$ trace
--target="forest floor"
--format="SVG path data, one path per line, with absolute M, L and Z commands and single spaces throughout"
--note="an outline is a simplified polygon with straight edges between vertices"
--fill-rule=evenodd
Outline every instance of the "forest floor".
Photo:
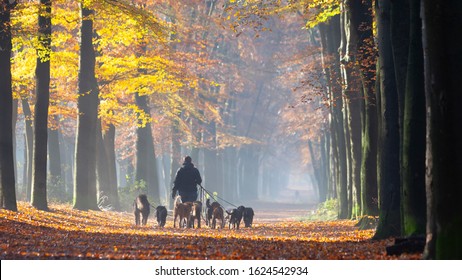
M 385 247 L 393 243 L 392 239 L 377 241 L 371 240 L 375 230 L 359 230 L 354 226 L 356 222 L 349 220 L 325 221 L 308 221 L 301 218 L 311 210 L 299 205 L 259 203 L 254 205 L 255 215 L 253 227 L 233 230 L 226 227 L 222 229 L 210 229 L 204 225 L 199 229 L 183 229 L 173 228 L 172 216 L 167 217 L 167 224 L 165 228 L 157 228 L 154 215 L 152 213 L 146 227 L 135 227 L 133 214 L 124 212 L 100 211 L 83 211 L 73 210 L 70 204 L 51 204 L 49 212 L 39 211 L 23 202 L 18 202 L 18 212 L 0 210 L 0 259 L 200 259 L 261 259 L 268 260 L 291 259 L 319 259 L 323 260 L 338 259 L 421 259 L 421 254 L 409 254 L 398 256 L 386 256 Z

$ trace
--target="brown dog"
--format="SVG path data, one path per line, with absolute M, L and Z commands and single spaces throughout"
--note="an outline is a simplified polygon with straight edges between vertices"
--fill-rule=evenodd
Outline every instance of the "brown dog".
M 210 199 L 207 199 L 206 202 L 207 211 L 206 214 L 206 222 L 207 226 L 211 227 L 211 222 L 213 214 L 214 209 L 217 208 L 221 208 L 221 205 L 217 202 L 210 203 Z
M 214 209 L 212 215 L 212 228 L 215 229 L 217 224 L 217 220 L 220 220 L 221 222 L 220 228 L 224 228 L 225 221 L 224 216 L 224 212 L 222 208 L 220 207 L 218 207 Z
M 174 204 L 174 209 L 173 213 L 174 217 L 174 222 L 173 226 L 175 229 L 177 219 L 179 216 L 179 220 L 178 224 L 179 228 L 187 226 L 189 226 L 190 222 L 190 215 L 192 208 L 192 203 L 182 203 L 181 198 L 181 196 L 177 196 L 175 199 Z M 186 220 L 186 224 L 184 224 L 184 220 Z
M 150 204 L 145 194 L 139 194 L 134 201 L 133 205 L 135 218 L 135 223 L 138 227 L 140 224 L 145 225 L 147 224 L 148 217 L 150 213 Z
M 190 222 L 189 226 L 190 228 L 194 228 L 195 224 L 195 220 L 197 220 L 197 228 L 201 228 L 201 221 L 202 203 L 199 201 L 196 201 L 192 202 L 186 202 L 190 204 L 191 204 L 192 209 L 190 215 Z

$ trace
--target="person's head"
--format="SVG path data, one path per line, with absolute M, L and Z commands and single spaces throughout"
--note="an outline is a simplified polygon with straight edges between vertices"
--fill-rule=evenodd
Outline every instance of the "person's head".
M 192 158 L 190 156 L 186 156 L 184 159 L 184 162 L 187 163 L 192 163 Z

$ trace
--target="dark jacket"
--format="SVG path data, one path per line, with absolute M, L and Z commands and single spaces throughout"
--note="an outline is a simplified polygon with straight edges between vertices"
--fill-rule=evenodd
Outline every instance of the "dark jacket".
M 197 184 L 202 184 L 202 179 L 198 170 L 192 163 L 185 162 L 182 167 L 178 169 L 174 182 L 173 192 L 178 191 L 190 192 L 197 191 Z

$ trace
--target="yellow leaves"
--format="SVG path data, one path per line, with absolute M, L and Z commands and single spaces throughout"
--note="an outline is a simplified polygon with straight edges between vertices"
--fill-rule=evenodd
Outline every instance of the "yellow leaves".
M 340 0 L 316 0 L 309 3 L 306 7 L 310 18 L 306 24 L 305 28 L 309 29 L 314 27 L 320 23 L 325 22 L 335 15 L 340 14 Z

